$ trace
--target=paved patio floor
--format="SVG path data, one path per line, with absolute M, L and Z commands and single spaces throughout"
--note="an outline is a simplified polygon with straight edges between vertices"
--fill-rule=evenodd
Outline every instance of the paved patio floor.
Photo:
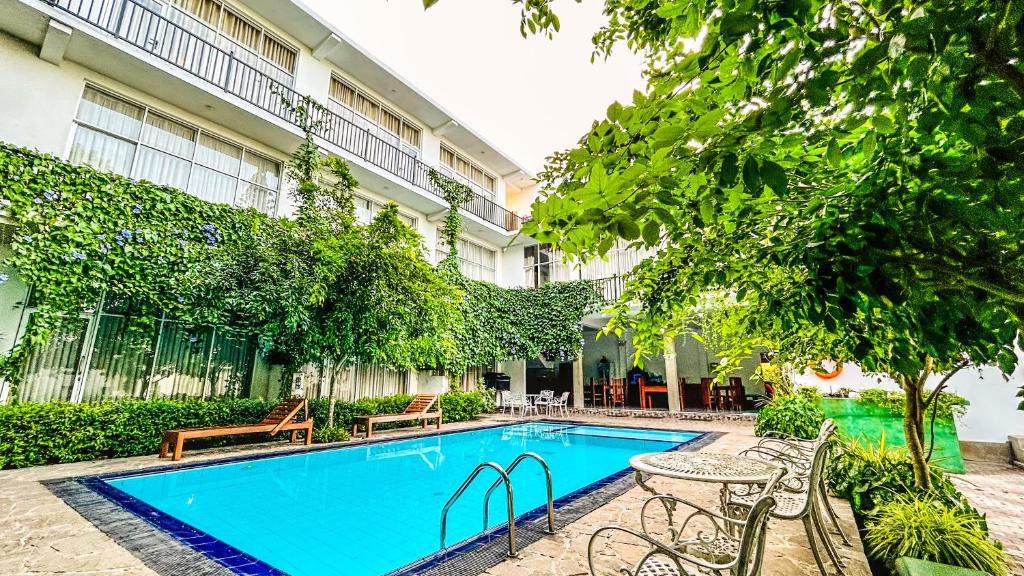
M 0 575 L 19 575 L 74 574 L 78 575 L 111 574 L 151 575 L 155 573 L 142 562 L 103 533 L 48 490 L 40 481 L 156 467 L 167 463 L 152 456 L 38 467 L 21 470 L 0 471 Z M 523 549 L 518 559 L 508 560 L 484 572 L 488 576 L 511 575 L 586 575 L 585 550 L 590 535 L 597 527 L 610 523 L 636 527 L 639 521 L 638 511 L 646 493 L 634 488 L 569 525 L 554 536 L 547 536 Z M 751 423 L 739 421 L 690 421 L 686 420 L 574 415 L 572 419 L 590 422 L 698 431 L 715 431 L 725 433 L 702 450 L 734 453 L 755 443 Z M 772 521 L 764 573 L 768 576 L 813 575 L 817 573 L 799 523 Z M 846 572 L 849 576 L 867 576 L 869 572 L 848 506 L 843 501 L 834 500 L 845 530 L 855 542 L 852 547 L 839 547 L 848 564 Z M 250 446 L 186 453 L 185 463 L 270 451 L 282 453 L 302 449 L 286 444 L 263 444 Z M 700 503 L 713 504 L 717 502 L 717 486 L 654 479 L 657 488 Z M 501 416 L 490 416 L 476 422 L 446 425 L 446 429 L 464 428 L 510 420 Z M 402 437 L 415 433 L 410 429 L 380 433 L 382 437 Z
M 1009 561 L 1010 573 L 1020 576 L 1024 576 L 1024 470 L 1007 464 L 967 461 L 967 474 L 954 476 L 954 481 L 975 507 L 986 514 L 991 535 L 1002 542 Z

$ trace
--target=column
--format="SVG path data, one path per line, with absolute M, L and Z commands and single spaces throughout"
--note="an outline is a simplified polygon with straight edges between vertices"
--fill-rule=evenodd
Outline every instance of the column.
M 669 412 L 677 412 L 681 410 L 679 399 L 680 397 L 680 390 L 678 380 L 675 343 L 673 338 L 666 338 L 664 343 L 665 349 L 664 355 L 665 371 L 665 376 L 667 391 Z
M 583 355 L 581 351 L 579 356 L 573 361 L 572 388 L 573 408 L 584 408 L 584 380 Z

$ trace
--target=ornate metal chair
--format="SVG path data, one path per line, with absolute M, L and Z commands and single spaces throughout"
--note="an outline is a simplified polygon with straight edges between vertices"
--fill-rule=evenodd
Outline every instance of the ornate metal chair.
M 669 495 L 658 495 L 647 500 L 641 511 L 641 530 L 609 525 L 598 529 L 590 539 L 588 547 L 588 565 L 592 576 L 708 576 L 730 571 L 733 576 L 759 576 L 765 547 L 767 518 L 776 504 L 771 492 L 784 473 L 780 470 L 769 482 L 762 497 L 755 500 L 742 520 L 732 518 Z
M 832 420 L 828 419 L 822 425 L 819 431 L 818 438 L 812 440 L 799 438 L 794 436 L 777 432 L 767 432 L 758 444 L 758 448 L 781 450 L 803 457 L 809 464 L 816 441 L 827 441 L 829 445 L 828 450 L 828 457 L 831 457 L 835 447 L 834 442 L 836 428 Z M 828 497 L 824 473 L 822 473 L 818 487 L 818 497 L 822 504 L 822 509 L 826 513 L 835 532 L 841 539 L 844 545 L 850 546 L 851 542 L 839 524 L 839 518 Z
M 764 442 L 753 448 L 743 451 L 741 455 L 773 461 L 781 464 L 787 468 L 787 473 L 778 484 L 774 494 L 777 504 L 770 516 L 782 520 L 801 521 L 818 568 L 823 576 L 828 576 L 818 547 L 818 540 L 841 576 L 844 564 L 826 531 L 821 513 L 823 506 L 820 492 L 825 465 L 835 427 L 831 420 L 826 420 L 808 453 L 806 445 L 787 444 L 777 439 L 773 442 Z M 742 517 L 764 493 L 752 490 L 748 485 L 738 486 L 727 486 L 723 491 L 723 509 L 729 517 Z

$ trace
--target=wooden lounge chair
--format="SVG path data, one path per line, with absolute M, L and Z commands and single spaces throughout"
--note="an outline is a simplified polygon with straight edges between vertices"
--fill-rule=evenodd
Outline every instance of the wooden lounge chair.
M 358 428 L 362 425 L 366 430 L 366 439 L 372 436 L 374 422 L 393 422 L 415 420 L 422 420 L 422 427 L 426 428 L 428 419 L 436 419 L 437 430 L 441 428 L 442 420 L 442 413 L 439 409 L 431 412 L 427 411 L 438 401 L 438 394 L 417 394 L 403 413 L 399 414 L 386 414 L 366 416 L 359 416 L 354 418 L 352 428 L 352 435 L 355 436 L 358 432 Z
M 181 459 L 184 441 L 190 439 L 230 435 L 266 433 L 273 435 L 283 431 L 291 431 L 291 442 L 296 442 L 298 431 L 305 430 L 305 445 L 312 443 L 313 420 L 309 415 L 306 398 L 292 398 L 281 402 L 258 424 L 170 430 L 165 431 L 161 442 L 159 458 L 168 457 L 168 449 L 173 444 L 174 448 L 172 460 L 176 461 Z M 300 411 L 305 411 L 306 420 L 295 420 Z

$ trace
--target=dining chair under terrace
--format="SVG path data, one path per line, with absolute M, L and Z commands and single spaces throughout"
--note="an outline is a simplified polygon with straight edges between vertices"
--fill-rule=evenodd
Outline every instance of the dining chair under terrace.
M 537 407 L 526 394 L 514 394 L 514 402 L 521 408 L 521 415 L 526 415 L 530 413 L 537 414 Z
M 817 488 L 821 480 L 829 448 L 829 441 L 835 425 L 831 425 L 816 441 L 809 460 L 794 453 L 770 448 L 756 447 L 740 452 L 743 456 L 765 459 L 786 466 L 787 472 L 772 494 L 777 504 L 771 513 L 772 518 L 802 522 L 813 557 L 822 576 L 828 576 L 819 548 L 819 543 L 825 550 L 840 576 L 844 574 L 844 564 L 826 531 L 821 514 L 821 505 Z M 747 485 L 725 486 L 723 493 L 723 509 L 729 517 L 744 517 L 752 505 L 765 495 L 765 491 L 759 491 Z
M 534 401 L 534 406 L 538 409 L 543 408 L 547 409 L 548 406 L 554 397 L 554 390 L 541 390 L 538 396 Z
M 519 395 L 516 395 L 509 391 L 505 390 L 500 392 L 501 407 L 502 413 L 506 413 L 506 409 L 513 417 L 517 408 L 524 414 L 525 410 L 526 398 Z
M 776 505 L 772 492 L 784 472 L 780 469 L 768 483 L 763 495 L 753 502 L 743 519 L 732 518 L 670 495 L 660 495 L 649 498 L 641 510 L 641 530 L 617 526 L 608 526 L 598 529 L 590 539 L 588 547 L 588 564 L 591 576 L 710 576 L 729 571 L 732 576 L 756 576 L 760 574 L 765 549 L 767 520 L 770 512 Z
M 564 392 L 558 397 L 552 398 L 550 402 L 546 405 L 548 415 L 550 415 L 553 410 L 558 412 L 562 415 L 567 415 L 567 403 L 570 395 L 569 392 Z

